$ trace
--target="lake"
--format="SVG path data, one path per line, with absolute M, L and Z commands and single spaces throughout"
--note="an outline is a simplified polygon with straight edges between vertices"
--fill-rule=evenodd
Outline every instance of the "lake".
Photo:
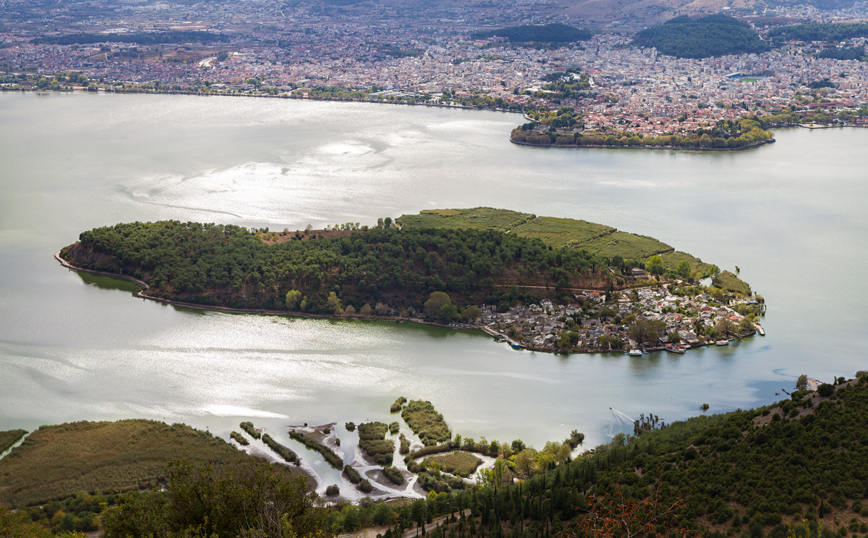
M 244 419 L 278 432 L 286 424 L 390 420 L 389 405 L 399 396 L 430 400 L 463 437 L 524 441 L 541 449 L 546 440 L 563 440 L 573 428 L 586 433 L 586 446 L 598 445 L 625 428 L 618 415 L 658 414 L 666 422 L 700 414 L 700 404 L 709 403 L 710 413 L 757 406 L 780 399 L 801 373 L 827 382 L 866 368 L 868 232 L 867 129 L 778 130 L 777 143 L 741 153 L 706 154 L 663 151 L 531 148 L 509 144 L 509 131 L 523 121 L 520 115 L 434 108 L 242 98 L 146 95 L 0 94 L 0 430 L 51 423 L 141 417 L 189 424 L 225 436 Z M 739 265 L 742 277 L 767 300 L 766 337 L 753 337 L 725 348 L 708 348 L 677 355 L 659 353 L 637 358 L 619 354 L 558 356 L 511 349 L 479 333 L 382 322 L 313 320 L 200 312 L 134 299 L 130 283 L 66 271 L 51 256 L 87 229 L 121 222 L 172 219 L 293 230 L 347 222 L 375 223 L 378 218 L 433 208 L 492 206 L 550 216 L 579 218 L 654 237 L 730 271 Z

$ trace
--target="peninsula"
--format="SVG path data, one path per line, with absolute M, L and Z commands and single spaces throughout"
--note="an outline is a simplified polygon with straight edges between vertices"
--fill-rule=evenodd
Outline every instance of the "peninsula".
M 479 329 L 518 348 L 559 352 L 587 352 L 666 349 L 682 353 L 685 348 L 754 334 L 765 306 L 737 276 L 654 239 L 581 220 L 545 217 L 501 209 L 475 208 L 423 211 L 419 214 L 382 219 L 375 227 L 349 223 L 321 230 L 271 232 L 267 229 L 251 230 L 236 226 L 172 221 L 122 224 L 81 233 L 79 241 L 62 249 L 56 257 L 71 269 L 108 273 L 137 281 L 145 288 L 138 297 L 194 307 L 264 314 L 402 320 Z M 702 286 L 699 281 L 711 278 L 712 286 Z

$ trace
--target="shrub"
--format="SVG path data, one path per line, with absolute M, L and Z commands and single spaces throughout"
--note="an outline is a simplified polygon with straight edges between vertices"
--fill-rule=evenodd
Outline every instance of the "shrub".
M 296 453 L 287 447 L 278 443 L 268 434 L 264 434 L 262 437 L 263 442 L 279 455 L 287 462 L 295 462 L 299 459 Z
M 354 484 L 359 484 L 362 480 L 361 476 L 356 469 L 349 465 L 345 465 L 343 470 L 343 474 L 347 477 L 350 482 Z
M 230 438 L 234 440 L 238 443 L 243 446 L 245 446 L 249 445 L 249 441 L 240 434 L 234 431 L 230 433 Z
M 829 397 L 833 395 L 835 390 L 833 385 L 826 383 L 824 383 L 819 386 L 817 391 L 820 396 L 825 397 Z
M 260 439 L 261 435 L 259 431 L 257 431 L 252 423 L 253 422 L 241 422 L 239 427 L 255 439 Z
M 362 479 L 360 483 L 356 487 L 361 491 L 365 493 L 369 493 L 373 491 L 373 487 L 370 482 L 366 479 Z
M 398 469 L 394 467 L 390 466 L 386 466 L 383 470 L 386 477 L 391 481 L 397 485 L 401 485 L 404 481 L 404 477 L 402 472 Z
M 331 485 L 326 488 L 326 492 L 325 492 L 327 496 L 334 496 L 339 494 L 340 490 L 340 488 L 336 485 Z
M 346 430 L 351 432 L 354 431 L 356 428 L 356 424 L 355 426 L 354 422 L 347 422 L 346 424 L 345 422 L 345 428 L 348 429 Z

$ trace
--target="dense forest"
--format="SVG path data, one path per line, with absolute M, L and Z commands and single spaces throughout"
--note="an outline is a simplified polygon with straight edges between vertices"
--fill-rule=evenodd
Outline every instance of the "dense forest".
M 663 24 L 642 30 L 635 35 L 633 44 L 642 47 L 654 47 L 662 54 L 683 58 L 701 58 L 744 53 L 759 53 L 767 51 L 769 47 L 749 25 L 726 15 L 712 15 L 694 20 L 684 16 L 672 19 Z
M 503 37 L 514 43 L 568 43 L 589 40 L 593 34 L 589 31 L 560 23 L 540 25 L 529 25 L 503 28 L 495 30 L 474 33 L 472 37 L 476 39 L 483 39 L 493 37 Z
M 193 303 L 251 309 L 280 309 L 318 314 L 425 313 L 446 323 L 458 317 L 461 304 L 497 303 L 519 299 L 517 286 L 548 286 L 560 282 L 562 287 L 575 284 L 596 272 L 606 262 L 580 249 L 550 247 L 539 240 L 491 230 L 433 229 L 397 229 L 388 218 L 382 228 L 348 231 L 343 236 L 327 237 L 310 232 L 256 234 L 238 226 L 176 222 L 118 224 L 81 233 L 79 242 L 62 250 L 61 257 L 79 267 L 135 277 L 150 284 L 147 295 Z M 263 237 L 290 239 L 272 244 L 263 243 Z M 441 292 L 434 307 L 430 304 L 433 292 Z
M 114 34 L 98 34 L 84 33 L 53 37 L 44 37 L 32 40 L 36 44 L 55 44 L 62 45 L 104 43 L 108 42 L 117 43 L 134 43 L 144 45 L 225 42 L 229 40 L 228 36 L 211 32 L 199 31 L 174 31 L 170 32 Z
M 838 42 L 857 37 L 868 37 L 868 23 L 811 23 L 774 28 L 768 32 L 768 39 L 776 46 L 788 41 L 795 40 L 809 42 L 813 41 L 832 42 Z
M 823 50 L 817 54 L 817 58 L 830 58 L 840 60 L 854 60 L 865 61 L 865 49 L 863 45 L 858 47 L 840 47 L 842 48 L 831 47 Z

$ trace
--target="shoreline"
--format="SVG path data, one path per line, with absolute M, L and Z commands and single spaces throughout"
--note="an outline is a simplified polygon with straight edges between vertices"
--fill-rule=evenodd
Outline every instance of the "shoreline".
M 708 152 L 736 152 L 745 151 L 776 142 L 777 141 L 773 138 L 738 148 L 717 148 L 693 146 L 689 147 L 662 146 L 642 145 L 633 146 L 603 145 L 585 145 L 569 144 L 563 145 L 551 143 L 549 144 L 537 144 L 519 141 L 510 137 L 510 142 L 519 146 L 534 147 L 557 148 L 620 149 L 659 150 L 684 151 L 701 153 Z
M 183 308 L 233 314 L 278 316 L 291 318 L 372 321 L 393 321 L 397 323 L 408 323 L 454 330 L 478 331 L 492 338 L 495 343 L 505 342 L 516 351 L 525 350 L 544 353 L 561 354 L 562 352 L 556 349 L 530 345 L 512 339 L 505 333 L 497 331 L 483 324 L 462 326 L 450 325 L 429 321 L 419 318 L 404 318 L 397 316 L 362 317 L 358 316 L 339 316 L 280 310 L 256 309 L 243 309 L 214 305 L 204 305 L 145 295 L 150 286 L 145 282 L 132 276 L 78 267 L 61 258 L 61 252 L 57 251 L 53 257 L 64 267 L 73 271 L 123 279 L 143 286 L 143 290 L 133 293 L 133 297 Z M 620 350 L 593 349 L 581 350 L 576 349 L 562 353 L 579 355 L 612 353 L 617 354 L 627 354 L 628 349 Z M 646 353 L 668 350 L 664 345 L 648 346 L 641 349 Z M 756 335 L 755 331 L 750 334 L 734 337 L 730 341 L 736 341 Z M 705 347 L 715 342 L 688 346 L 688 349 Z

